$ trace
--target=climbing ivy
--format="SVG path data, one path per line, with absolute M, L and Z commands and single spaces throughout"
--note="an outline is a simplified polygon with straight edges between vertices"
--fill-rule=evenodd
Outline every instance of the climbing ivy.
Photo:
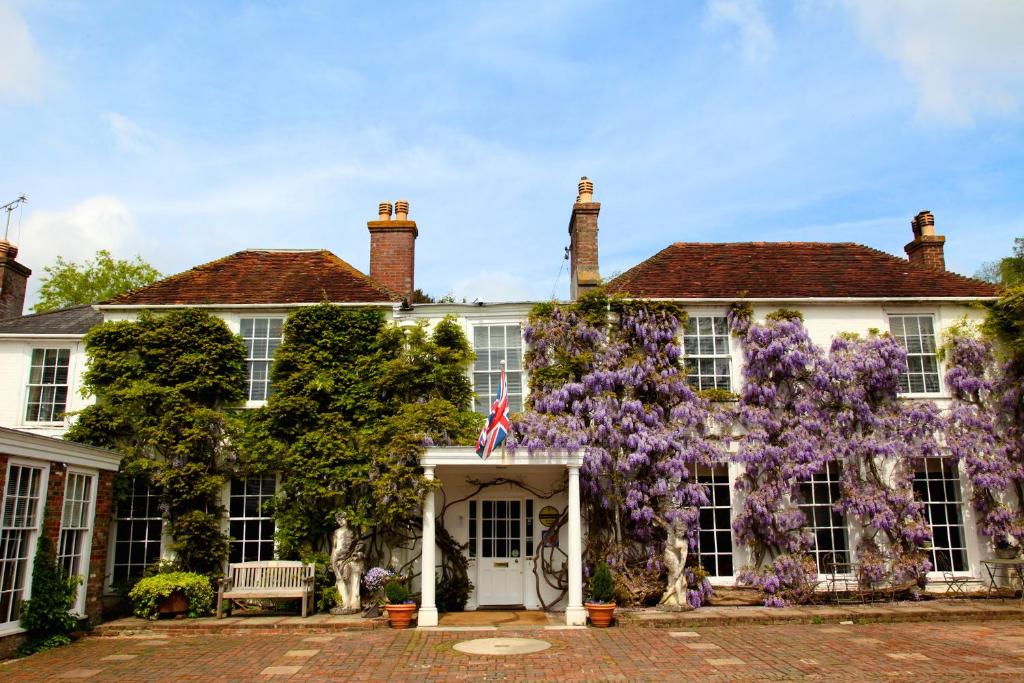
M 175 551 L 184 570 L 219 575 L 227 552 L 227 538 L 221 529 L 222 508 L 220 498 L 228 468 L 236 456 L 232 444 L 237 441 L 239 420 L 225 410 L 243 399 L 245 348 L 221 319 L 193 308 L 158 316 L 144 311 L 136 321 L 110 321 L 94 328 L 84 337 L 90 365 L 84 376 L 84 392 L 96 396 L 96 403 L 82 410 L 65 437 L 72 441 L 111 448 L 123 454 L 122 481 L 134 476 L 148 476 L 161 493 L 161 503 Z
M 299 310 L 287 319 L 272 373 L 274 391 L 265 406 L 252 413 L 245 436 L 241 468 L 253 472 L 282 472 L 282 482 L 272 506 L 277 528 L 278 549 L 282 557 L 299 557 L 326 550 L 337 511 L 345 513 L 353 527 L 367 532 L 369 563 L 390 562 L 390 548 L 412 539 L 419 531 L 423 494 L 437 485 L 422 476 L 418 460 L 425 447 L 472 443 L 481 425 L 481 417 L 469 410 L 472 395 L 468 369 L 474 355 L 459 325 L 451 317 L 438 322 L 430 332 L 424 324 L 402 326 L 386 323 L 385 311 L 323 304 Z

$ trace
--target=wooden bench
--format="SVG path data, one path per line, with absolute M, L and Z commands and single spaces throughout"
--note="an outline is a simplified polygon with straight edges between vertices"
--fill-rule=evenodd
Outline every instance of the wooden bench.
M 230 564 L 227 576 L 219 580 L 217 603 L 217 618 L 224 617 L 224 601 L 228 600 L 227 613 L 231 613 L 231 600 L 240 599 L 258 599 L 297 598 L 301 600 L 301 613 L 304 618 L 313 605 L 315 574 L 315 565 L 294 561 L 261 561 Z

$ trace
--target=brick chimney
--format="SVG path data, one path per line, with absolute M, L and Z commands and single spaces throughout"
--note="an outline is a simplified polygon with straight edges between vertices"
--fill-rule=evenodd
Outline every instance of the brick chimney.
M 0 240 L 0 320 L 22 317 L 28 279 L 32 271 L 15 260 L 18 253 L 17 247 L 5 240 Z
M 578 195 L 574 204 L 568 228 L 570 239 L 570 299 L 575 300 L 583 293 L 600 285 L 601 281 L 598 262 L 598 217 L 601 203 L 593 201 L 593 183 L 586 177 L 582 177 L 578 184 Z
M 414 272 L 415 242 L 418 232 L 415 221 L 408 220 L 409 203 L 405 200 L 397 200 L 394 206 L 396 218 L 392 219 L 392 205 L 388 202 L 380 202 L 378 219 L 367 223 L 371 237 L 370 258 L 370 277 L 396 294 L 411 302 L 414 289 Z
M 909 243 L 904 248 L 911 264 L 934 271 L 945 271 L 944 254 L 944 247 L 945 237 L 935 235 L 934 218 L 930 211 L 920 211 L 912 221 L 912 227 L 914 239 Z

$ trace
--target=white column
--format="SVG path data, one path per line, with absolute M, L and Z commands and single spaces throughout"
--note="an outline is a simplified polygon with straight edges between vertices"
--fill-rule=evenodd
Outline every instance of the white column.
M 582 562 L 582 536 L 579 479 L 579 467 L 571 464 L 568 469 L 568 529 L 569 537 L 568 560 L 568 602 L 566 610 L 566 624 L 572 626 L 581 626 L 586 625 L 587 613 L 583 605 L 582 597 L 583 587 Z
M 435 600 L 436 547 L 435 532 L 435 493 L 432 488 L 425 496 L 422 515 L 423 521 L 421 548 L 421 606 L 418 613 L 417 627 L 438 626 L 438 613 Z M 424 476 L 429 480 L 434 479 L 434 468 L 429 466 L 424 468 Z

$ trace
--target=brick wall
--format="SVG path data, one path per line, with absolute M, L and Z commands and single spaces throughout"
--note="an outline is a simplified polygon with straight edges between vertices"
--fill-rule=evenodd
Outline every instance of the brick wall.
M 418 232 L 414 221 L 372 221 L 367 224 L 371 235 L 370 277 L 396 294 L 410 298 L 414 289 L 415 243 Z
M 598 219 L 600 208 L 600 202 L 577 202 L 574 206 L 569 225 L 570 243 L 570 298 L 575 299 L 586 290 L 600 285 L 598 250 Z

